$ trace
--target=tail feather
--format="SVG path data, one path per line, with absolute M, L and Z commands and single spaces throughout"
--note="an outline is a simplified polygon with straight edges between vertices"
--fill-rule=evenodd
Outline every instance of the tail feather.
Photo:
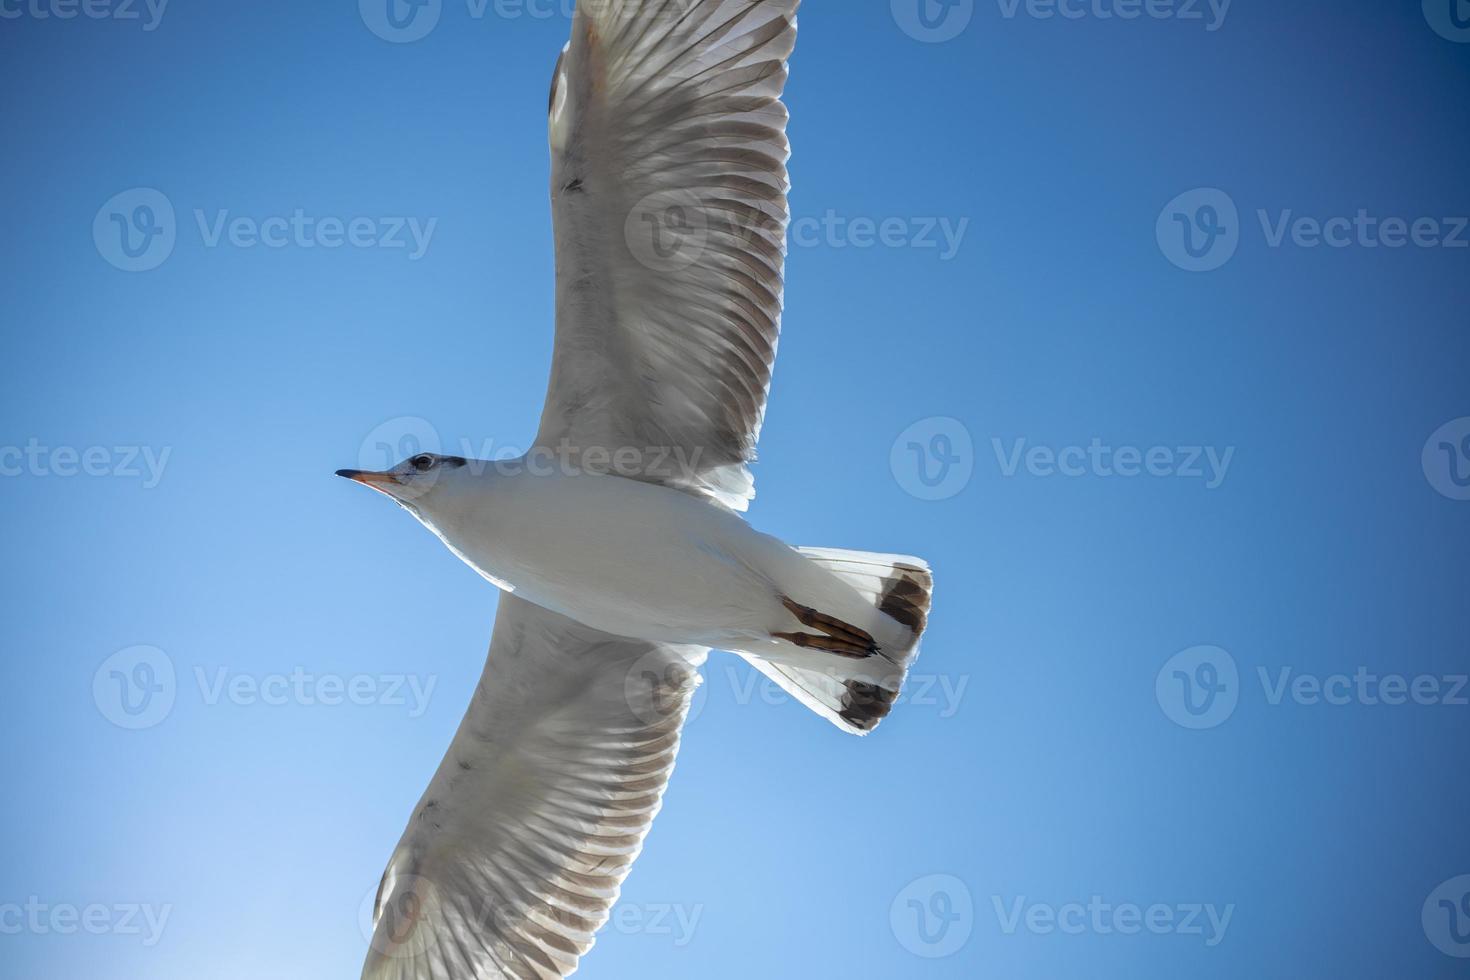
M 926 562 L 914 557 L 818 548 L 797 548 L 802 555 L 857 592 L 868 611 L 867 617 L 852 624 L 874 636 L 879 653 L 859 660 L 834 655 L 823 669 L 795 666 L 749 655 L 748 661 L 802 703 L 846 731 L 863 735 L 874 729 L 892 709 L 909 668 L 916 659 L 932 601 L 933 576 Z

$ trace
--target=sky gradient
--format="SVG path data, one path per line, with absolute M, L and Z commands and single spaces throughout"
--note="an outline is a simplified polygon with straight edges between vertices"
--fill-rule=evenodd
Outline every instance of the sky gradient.
M 870 739 L 844 737 L 727 655 L 713 655 L 662 814 L 582 975 L 593 977 L 1463 977 L 1470 962 L 1469 711 L 1470 477 L 1470 6 L 1460 0 L 1197 1 L 807 0 L 789 86 L 794 214 L 785 323 L 750 520 L 793 543 L 918 554 L 935 566 L 936 608 L 906 700 Z M 5 538 L 0 882 L 0 978 L 353 978 L 365 953 L 364 906 L 479 677 L 496 603 L 494 592 L 403 513 L 331 473 L 429 448 L 484 457 L 527 445 L 545 394 L 553 309 L 544 101 L 571 0 L 441 0 L 409 17 L 379 1 L 125 4 L 0 0 L 0 77 L 7 83 L 0 179 L 10 232 L 0 239 L 0 490 Z

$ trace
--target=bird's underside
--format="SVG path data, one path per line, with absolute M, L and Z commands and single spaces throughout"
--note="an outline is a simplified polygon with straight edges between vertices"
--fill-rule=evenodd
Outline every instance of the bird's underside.
M 637 475 L 742 511 L 754 492 L 748 468 L 759 434 L 779 331 L 787 207 L 787 112 L 781 101 L 799 0 L 580 0 L 551 92 L 552 193 L 557 255 L 557 340 L 538 446 L 641 451 L 647 464 Z M 646 643 L 598 632 L 512 596 L 503 594 L 484 675 L 448 754 L 413 814 L 381 882 L 364 978 L 411 980 L 565 976 L 574 971 L 611 907 L 659 806 L 705 649 Z

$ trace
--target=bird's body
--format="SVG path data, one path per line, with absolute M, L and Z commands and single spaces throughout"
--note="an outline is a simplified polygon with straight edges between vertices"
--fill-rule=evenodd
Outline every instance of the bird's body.
M 828 653 L 808 650 L 774 637 L 792 626 L 783 598 L 814 608 L 873 633 L 878 647 L 899 650 L 912 643 L 912 636 L 878 612 L 873 600 L 784 542 L 756 530 L 736 513 L 708 500 L 669 487 L 610 474 L 565 472 L 525 459 L 471 462 L 446 468 L 434 479 L 432 512 L 409 507 L 450 549 L 490 582 L 535 604 L 611 634 L 659 643 L 688 644 L 740 652 L 819 670 L 830 665 Z
M 536 449 L 523 460 L 495 464 L 423 453 L 386 472 L 340 471 L 393 497 L 503 593 L 482 680 L 451 746 L 391 856 L 376 897 L 366 980 L 566 977 L 593 944 L 662 801 L 700 667 L 712 647 L 737 652 L 807 707 L 847 733 L 868 734 L 888 715 L 916 656 L 930 606 L 932 578 L 919 558 L 793 547 L 751 528 L 741 516 L 755 491 L 751 473 L 780 332 L 788 205 L 785 86 L 799 0 L 581 0 L 553 79 L 548 120 L 557 269 L 556 346 Z

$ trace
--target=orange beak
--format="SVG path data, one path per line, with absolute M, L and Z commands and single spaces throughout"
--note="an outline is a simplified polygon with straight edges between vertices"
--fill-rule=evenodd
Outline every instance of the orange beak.
M 345 469 L 337 471 L 336 475 L 359 483 L 381 492 L 391 494 L 393 489 L 398 487 L 397 481 L 390 473 Z

